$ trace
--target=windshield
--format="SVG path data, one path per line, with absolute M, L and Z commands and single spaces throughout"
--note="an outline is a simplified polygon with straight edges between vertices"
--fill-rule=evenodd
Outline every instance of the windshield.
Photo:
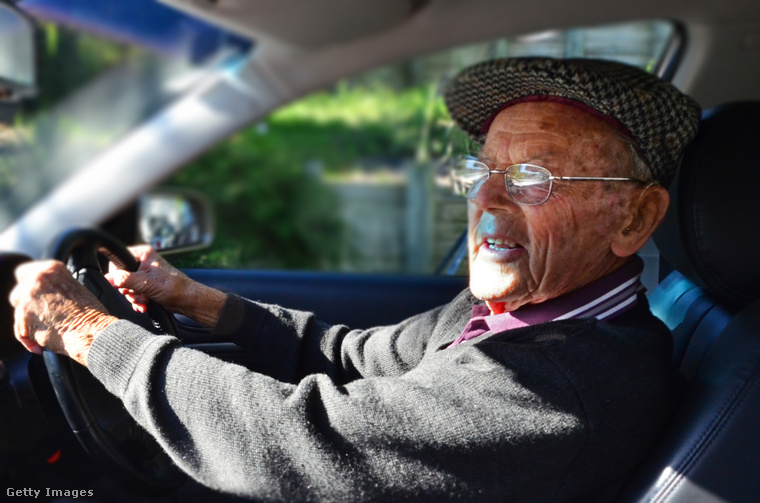
M 0 230 L 5 228 L 51 189 L 117 141 L 129 131 L 199 83 L 205 75 L 218 69 L 226 62 L 249 50 L 252 43 L 184 15 L 152 0 L 121 0 L 117 2 L 92 2 L 88 0 L 24 0 L 17 5 L 37 21 L 39 28 L 39 93 L 36 99 L 19 104 L 0 104 Z

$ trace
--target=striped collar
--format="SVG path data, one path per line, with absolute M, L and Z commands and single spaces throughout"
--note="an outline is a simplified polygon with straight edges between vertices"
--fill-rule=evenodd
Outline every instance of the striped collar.
M 637 255 L 634 258 L 613 272 L 577 290 L 538 304 L 531 304 L 523 306 L 514 311 L 496 315 L 492 315 L 486 305 L 480 304 L 473 306 L 471 319 L 462 333 L 449 347 L 455 346 L 462 342 L 486 333 L 497 333 L 512 329 L 554 321 L 581 318 L 595 318 L 599 320 L 609 320 L 636 306 L 639 292 L 643 290 L 640 278 L 643 268 L 643 262 Z

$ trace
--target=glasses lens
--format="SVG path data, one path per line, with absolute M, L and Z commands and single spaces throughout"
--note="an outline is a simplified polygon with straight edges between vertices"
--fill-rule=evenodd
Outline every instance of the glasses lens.
M 488 177 L 489 168 L 484 164 L 472 158 L 466 157 L 461 159 L 453 169 L 451 173 L 454 192 L 459 195 L 465 196 L 469 198 L 474 197 L 480 187 Z
M 534 205 L 541 204 L 547 200 L 551 192 L 552 186 L 551 173 L 543 167 L 527 164 L 510 165 L 505 171 L 505 179 L 508 192 L 514 201 L 520 204 L 527 205 Z

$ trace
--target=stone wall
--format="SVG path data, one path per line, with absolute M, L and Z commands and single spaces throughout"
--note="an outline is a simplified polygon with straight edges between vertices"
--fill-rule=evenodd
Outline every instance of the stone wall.
M 393 176 L 379 175 L 359 179 L 333 181 L 331 185 L 341 204 L 340 214 L 344 227 L 340 269 L 351 271 L 395 273 L 399 272 L 427 274 L 434 272 L 466 227 L 466 209 L 464 199 L 434 186 L 430 172 L 415 166 L 408 166 L 401 171 L 392 169 Z

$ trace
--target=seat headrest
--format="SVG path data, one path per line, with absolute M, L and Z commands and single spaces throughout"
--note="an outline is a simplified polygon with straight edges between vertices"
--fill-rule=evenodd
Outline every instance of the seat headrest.
M 704 113 L 697 136 L 687 148 L 679 171 L 670 189 L 671 205 L 664 222 L 655 234 L 655 242 L 666 260 L 681 273 L 705 288 L 721 302 L 737 305 L 744 305 L 760 297 L 760 102 L 737 102 L 716 107 Z

